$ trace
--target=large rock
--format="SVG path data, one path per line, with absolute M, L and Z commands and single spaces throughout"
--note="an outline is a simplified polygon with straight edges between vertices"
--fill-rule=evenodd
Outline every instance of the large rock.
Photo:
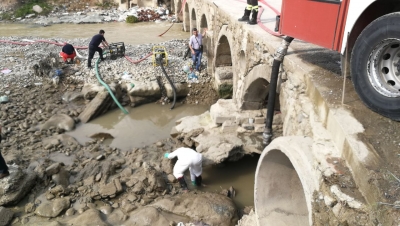
M 168 218 L 167 215 L 163 210 L 160 210 L 155 207 L 145 206 L 130 213 L 129 218 L 128 220 L 123 223 L 126 225 L 141 225 L 162 226 L 171 225 L 170 222 L 172 217 L 176 222 L 185 221 L 189 221 L 189 219 L 168 212 Z
M 107 90 L 106 90 L 99 92 L 95 97 L 86 107 L 83 112 L 79 115 L 79 120 L 80 118 L 81 122 L 85 123 L 105 113 L 109 110 L 114 108 L 116 105 L 110 94 Z M 114 95 L 117 99 L 119 99 L 121 95 L 121 87 L 117 84 L 113 83 L 109 85 L 109 86 Z
M 58 115 L 54 115 L 42 125 L 40 129 L 42 130 L 46 130 L 52 127 L 56 127 L 56 128 L 65 130 L 66 131 L 70 131 L 74 129 L 75 127 L 75 121 L 69 116 L 65 114 L 56 114 Z
M 174 83 L 174 84 L 176 91 L 176 97 L 186 97 L 190 91 L 189 86 L 188 88 L 188 83 Z M 172 86 L 168 83 L 169 84 L 165 84 L 166 94 L 167 92 L 167 97 L 171 99 L 172 97 L 173 99 L 173 91 Z
M 150 206 L 178 215 L 185 216 L 191 219 L 191 222 L 202 221 L 210 225 L 229 226 L 235 225 L 238 219 L 237 212 L 235 205 L 232 200 L 225 196 L 219 194 L 211 193 L 189 193 L 181 195 L 165 198 L 158 201 L 150 205 Z
M 50 149 L 54 147 L 56 147 L 61 144 L 65 147 L 70 147 L 70 148 L 79 146 L 79 144 L 74 137 L 71 136 L 66 134 L 58 134 L 60 135 L 55 135 L 51 137 L 44 138 L 42 142 L 45 149 Z
M 81 91 L 85 100 L 91 100 L 95 98 L 98 92 L 105 91 L 105 87 L 101 86 L 102 85 L 92 84 L 85 84 Z
M 136 85 L 131 89 L 129 90 L 129 94 L 130 96 L 147 97 L 161 97 L 161 93 L 160 88 L 157 82 L 156 81 L 150 82 L 144 82 L 134 81 L 132 82 Z
M 43 11 L 42 7 L 41 7 L 38 5 L 34 5 L 32 9 L 34 10 L 32 11 L 35 11 L 37 13 L 41 13 Z
M 110 225 L 104 222 L 103 222 L 100 211 L 99 211 L 95 209 L 89 209 L 80 215 L 68 221 L 68 225 L 90 225 L 103 226 L 107 226 Z
M 70 201 L 69 198 L 58 198 L 60 199 L 55 199 L 55 200 L 51 202 L 47 202 L 43 203 L 36 208 L 35 213 L 36 214 L 43 217 L 56 217 L 64 210 L 68 209 L 70 205 Z
M 0 226 L 5 226 L 9 225 L 10 222 L 13 217 L 14 212 L 4 207 L 0 206 Z
M 252 119 L 257 118 L 261 111 L 248 110 L 250 111 L 242 111 L 237 109 L 231 100 L 219 100 L 216 104 L 212 105 L 210 112 L 206 112 L 198 116 L 191 116 L 185 117 L 177 121 L 177 125 L 171 129 L 170 135 L 189 146 L 196 145 L 196 151 L 203 155 L 203 165 L 217 164 L 227 160 L 235 161 L 247 154 L 257 153 L 260 154 L 263 148 L 262 140 L 258 133 L 246 130 L 242 127 Z M 228 121 L 233 129 L 226 128 Z M 225 123 L 224 127 L 219 126 Z
M 83 93 L 74 91 L 68 91 L 62 96 L 62 100 L 66 102 L 67 103 L 83 104 L 84 98 L 84 97 Z
M 18 203 L 31 189 L 35 183 L 36 175 L 33 171 L 29 171 L 25 172 L 17 166 L 13 165 L 9 167 L 10 176 L 7 177 L 0 180 L 0 206 L 14 205 Z

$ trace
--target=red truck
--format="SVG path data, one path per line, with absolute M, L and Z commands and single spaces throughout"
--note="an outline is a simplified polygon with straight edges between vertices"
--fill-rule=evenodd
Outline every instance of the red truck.
M 282 0 L 281 13 L 277 31 L 282 34 L 340 52 L 342 56 L 342 62 L 347 61 L 350 68 L 351 78 L 356 91 L 361 99 L 369 108 L 378 113 L 393 120 L 400 121 L 400 1 L 396 0 Z

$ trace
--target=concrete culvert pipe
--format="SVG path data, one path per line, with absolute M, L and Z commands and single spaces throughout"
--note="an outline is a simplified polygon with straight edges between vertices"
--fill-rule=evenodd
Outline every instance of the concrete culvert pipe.
M 270 225 L 277 226 L 282 226 L 295 225 L 299 226 L 312 225 L 312 204 L 311 206 L 313 192 L 318 188 L 318 177 L 313 168 L 314 158 L 312 152 L 312 139 L 303 137 L 283 137 L 275 139 L 269 146 L 267 146 L 263 151 L 258 162 L 255 178 L 254 201 L 258 226 L 266 226 Z

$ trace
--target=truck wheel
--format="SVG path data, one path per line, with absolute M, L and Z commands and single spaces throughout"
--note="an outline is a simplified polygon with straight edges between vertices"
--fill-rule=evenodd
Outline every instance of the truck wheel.
M 370 23 L 362 32 L 356 41 L 351 56 L 351 70 L 352 80 L 356 91 L 364 103 L 372 110 L 382 115 L 400 122 L 400 31 L 399 27 L 400 21 L 400 13 L 393 13 L 381 17 Z

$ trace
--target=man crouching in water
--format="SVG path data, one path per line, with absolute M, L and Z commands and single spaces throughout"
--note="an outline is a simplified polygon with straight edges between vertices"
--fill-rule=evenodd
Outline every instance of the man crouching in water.
M 181 147 L 177 149 L 171 153 L 165 153 L 164 156 L 165 158 L 172 159 L 177 156 L 178 160 L 173 169 L 173 174 L 178 180 L 183 191 L 185 192 L 189 191 L 184 177 L 184 172 L 189 168 L 191 180 L 193 185 L 198 186 L 204 186 L 202 183 L 202 155 L 194 150 L 190 148 Z

